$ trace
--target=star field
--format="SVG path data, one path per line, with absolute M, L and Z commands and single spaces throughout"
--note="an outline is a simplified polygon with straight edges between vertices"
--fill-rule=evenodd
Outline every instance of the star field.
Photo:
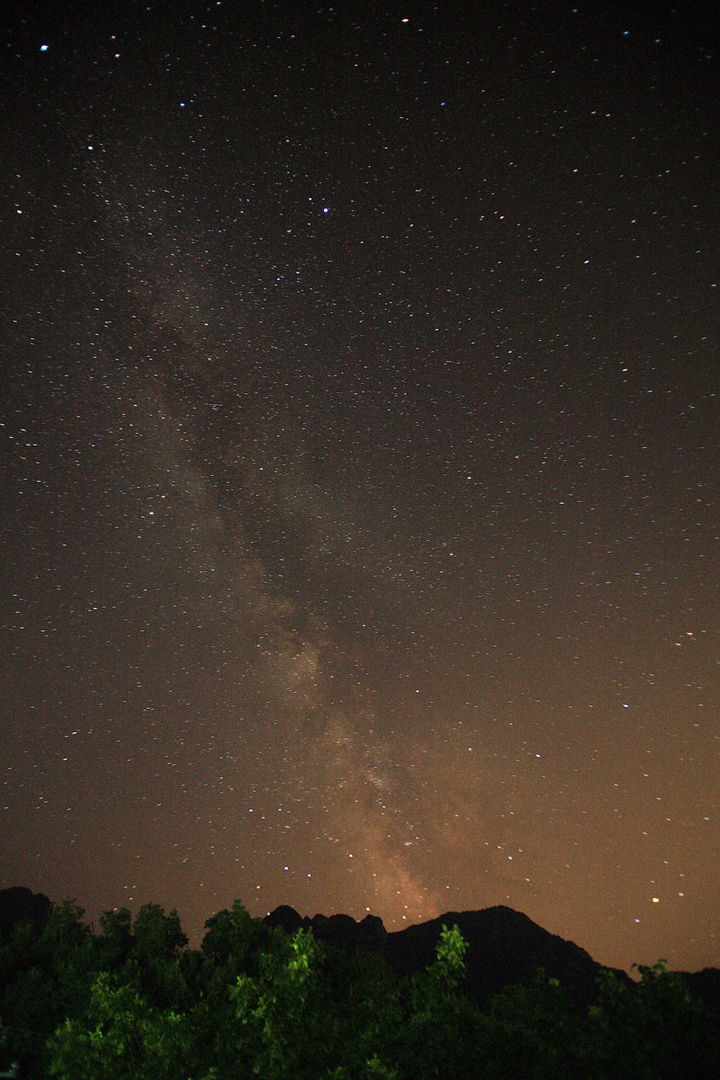
M 287 902 L 303 913 L 374 912 L 392 929 L 449 911 L 508 904 L 611 964 L 719 965 L 717 852 L 720 845 L 718 329 L 718 65 L 715 27 L 688 13 L 616 3 L 363 5 L 185 2 L 19 7 L 2 19 L 0 306 L 2 481 L 0 628 L 5 668 L 0 721 L 0 887 L 21 884 L 99 911 L 152 901 L 176 908 L 195 939 L 210 914 L 240 898 L 255 915 Z

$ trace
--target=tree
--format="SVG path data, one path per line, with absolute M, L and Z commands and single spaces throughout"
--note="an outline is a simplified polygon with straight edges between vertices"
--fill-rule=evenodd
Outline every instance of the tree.
M 436 948 L 436 959 L 430 967 L 413 978 L 410 989 L 408 1014 L 398 1049 L 403 1072 L 419 1080 L 471 1076 L 472 1060 L 468 1051 L 474 1040 L 473 1032 L 477 1021 L 477 1009 L 457 992 L 465 973 L 465 953 L 468 946 L 456 924 L 450 929 L 444 924 Z
M 99 968 L 105 970 L 118 970 L 127 962 L 133 946 L 132 919 L 130 910 L 126 908 L 119 908 L 103 913 L 100 918 L 100 933 L 96 939 L 96 954 Z
M 233 904 L 232 910 L 223 910 L 210 917 L 205 924 L 206 932 L 201 945 L 201 952 L 215 967 L 225 965 L 230 959 L 237 968 L 245 967 L 252 961 L 256 962 L 260 944 L 265 935 L 262 920 L 252 918 L 239 900 Z
M 12 1059 L 19 1062 L 21 1076 L 44 1075 L 47 1056 L 46 1039 L 66 1016 L 79 1016 L 89 1000 L 89 985 L 94 963 L 94 942 L 91 929 L 83 921 L 84 912 L 73 900 L 52 907 L 44 925 L 27 921 L 16 924 L 10 937 L 0 949 L 0 1013 L 7 1027 L 8 1051 Z
M 196 1000 L 192 1016 L 197 1053 L 202 1061 L 216 1069 L 218 1077 L 231 1077 L 248 1074 L 241 1062 L 248 1056 L 241 1048 L 242 1041 L 238 1029 L 237 1008 L 230 994 L 241 974 L 258 978 L 262 945 L 267 939 L 267 931 L 260 919 L 253 919 L 240 902 L 236 900 L 231 910 L 219 911 L 205 922 L 206 932 L 199 951 L 194 958 L 194 966 L 187 964 Z
M 241 973 L 230 995 L 235 1004 L 237 1017 L 245 1030 L 244 1050 L 253 1061 L 253 1071 L 269 1080 L 303 1076 L 308 1059 L 316 1057 L 318 1048 L 309 1038 L 314 1027 L 315 1011 L 310 1000 L 311 994 L 317 991 L 317 970 L 321 949 L 310 930 L 301 929 L 289 937 L 279 928 L 272 935 L 270 947 L 261 957 L 259 978 Z
M 172 1010 L 160 1010 L 152 1008 L 133 985 L 118 986 L 109 973 L 99 973 L 92 986 L 90 1006 L 82 1019 L 66 1019 L 49 1042 L 50 1056 L 49 1073 L 60 1080 L 181 1080 L 187 1080 L 191 1065 L 190 1040 L 187 1022 Z
M 681 974 L 666 971 L 664 961 L 652 966 L 637 966 L 642 981 L 636 986 L 622 984 L 610 971 L 600 972 L 598 1004 L 590 1010 L 590 1034 L 598 1069 L 601 1075 L 612 1075 L 620 1080 L 683 1080 L 687 1077 L 715 1079 L 720 1073 L 720 1038 L 717 1024 L 705 1011 L 701 1003 L 691 997 Z
M 187 1007 L 190 1003 L 182 959 L 188 940 L 181 926 L 177 911 L 173 910 L 166 915 L 162 907 L 155 904 L 145 904 L 140 908 L 132 927 L 132 945 L 123 975 L 124 981 L 134 980 L 149 1002 L 157 1008 Z
M 582 1019 L 557 979 L 547 977 L 540 969 L 533 981 L 508 987 L 493 998 L 487 1016 L 483 1018 L 476 1051 L 482 1062 L 481 1075 L 489 1080 L 567 1080 L 587 1077 L 584 1029 Z

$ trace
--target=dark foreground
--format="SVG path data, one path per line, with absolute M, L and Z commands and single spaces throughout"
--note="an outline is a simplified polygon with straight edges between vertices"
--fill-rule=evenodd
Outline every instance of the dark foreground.
M 720 1022 L 712 1006 L 713 973 L 706 973 L 704 1002 L 694 991 L 692 979 L 657 966 L 639 969 L 640 982 L 600 967 L 583 950 L 544 931 L 523 916 L 504 907 L 456 914 L 389 936 L 377 918 L 357 923 L 345 916 L 304 920 L 291 909 L 281 908 L 265 919 L 253 919 L 239 902 L 209 919 L 200 949 L 190 949 L 176 913 L 148 904 L 133 919 L 125 908 L 105 913 L 96 932 L 71 901 L 57 906 L 24 890 L 7 890 L 0 911 L 0 1075 L 68 1080 L 275 1080 L 513 1080 L 714 1078 L 720 1075 Z

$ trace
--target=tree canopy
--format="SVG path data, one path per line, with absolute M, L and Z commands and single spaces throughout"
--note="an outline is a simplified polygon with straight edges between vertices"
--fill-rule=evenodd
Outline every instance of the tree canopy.
M 539 971 L 533 981 L 508 987 L 483 1007 L 464 993 L 467 944 L 456 925 L 442 927 L 432 964 L 410 976 L 398 976 L 378 950 L 318 940 L 306 926 L 292 932 L 251 917 L 240 902 L 208 919 L 200 948 L 190 948 L 176 912 L 148 903 L 133 917 L 125 908 L 104 913 L 93 931 L 76 903 L 54 905 L 45 923 L 21 921 L 0 936 L 0 1074 L 61 1080 L 363 1080 L 551 1080 L 631 1080 L 678 1080 L 688 1074 L 698 1078 L 720 1076 L 720 1024 L 689 992 L 681 976 L 666 971 L 663 964 L 639 969 L 639 984 L 628 984 L 609 971 L 600 972 L 596 1005 L 580 1009 L 559 981 Z

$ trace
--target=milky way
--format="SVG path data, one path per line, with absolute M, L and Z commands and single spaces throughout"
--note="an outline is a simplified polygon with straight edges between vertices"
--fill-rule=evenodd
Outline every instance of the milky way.
M 2 636 L 3 640 L 1 886 L 23 884 L 99 911 L 153 901 L 178 909 L 194 940 L 208 915 L 240 898 L 255 915 L 287 902 L 304 912 L 379 913 L 391 929 L 448 911 L 507 903 L 610 963 L 718 964 L 719 737 L 718 706 L 718 75 L 714 31 L 659 5 L 651 20 L 628 5 L 420 6 L 237 4 L 79 5 L 72 18 L 23 12 L 3 23 L 2 142 Z

